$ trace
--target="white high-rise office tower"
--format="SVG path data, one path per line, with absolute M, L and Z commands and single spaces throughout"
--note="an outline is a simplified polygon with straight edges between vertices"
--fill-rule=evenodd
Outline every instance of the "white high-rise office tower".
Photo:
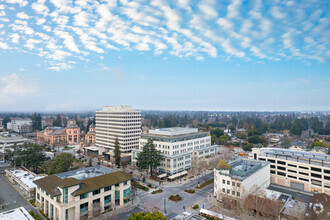
M 111 155 L 111 158 L 113 158 L 114 145 L 116 137 L 118 137 L 121 153 L 122 161 L 130 160 L 132 148 L 139 148 L 139 140 L 141 132 L 141 112 L 139 111 L 133 110 L 133 108 L 129 106 L 106 106 L 101 110 L 96 112 L 96 145 L 104 149 L 105 152 L 104 155 Z

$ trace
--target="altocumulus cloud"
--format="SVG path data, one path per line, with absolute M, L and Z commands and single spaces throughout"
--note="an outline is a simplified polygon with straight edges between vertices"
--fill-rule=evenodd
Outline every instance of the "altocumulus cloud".
M 269 60 L 275 62 L 287 59 L 295 59 L 305 61 L 325 62 L 329 60 L 329 12 L 327 8 L 328 1 L 313 1 L 307 0 L 282 2 L 270 1 L 264 2 L 260 0 L 251 1 L 233 0 L 224 1 L 208 0 L 148 0 L 120 0 L 116 1 L 78 0 L 69 1 L 63 0 L 38 0 L 34 1 L 18 0 L 3 0 L 0 4 L 0 50 L 8 50 L 33 53 L 43 58 L 48 64 L 48 68 L 56 71 L 72 69 L 75 63 L 84 62 L 91 56 L 125 50 L 149 53 L 159 56 L 191 57 L 201 61 L 208 57 L 213 58 L 226 59 L 230 57 L 247 61 Z

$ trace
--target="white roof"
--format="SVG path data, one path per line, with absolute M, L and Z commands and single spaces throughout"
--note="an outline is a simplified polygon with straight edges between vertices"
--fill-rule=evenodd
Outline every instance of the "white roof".
M 45 176 L 39 176 L 33 175 L 33 174 L 22 169 L 17 169 L 15 170 L 5 170 L 8 172 L 13 176 L 17 178 L 20 182 L 24 184 L 25 185 L 22 185 L 25 189 L 29 191 L 37 186 L 32 182 L 34 181 L 42 178 Z
M 0 219 L 3 220 L 34 220 L 34 219 L 28 212 L 24 207 L 21 207 L 14 209 L 4 212 L 0 213 Z
M 151 130 L 150 129 L 149 134 L 159 135 L 170 136 L 182 135 L 196 133 L 198 132 L 198 129 L 196 128 L 192 128 L 176 127 L 173 127 L 169 128 L 163 128 Z

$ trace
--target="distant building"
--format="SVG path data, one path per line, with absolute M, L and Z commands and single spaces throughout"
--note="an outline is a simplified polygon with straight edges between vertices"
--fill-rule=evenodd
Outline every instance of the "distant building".
M 271 183 L 277 184 L 290 187 L 299 190 L 303 191 L 325 193 L 330 195 L 330 155 L 320 154 L 303 151 L 295 151 L 283 149 L 267 148 L 253 148 L 252 153 L 252 158 L 262 161 L 268 161 L 272 164 L 270 165 Z
M 87 219 L 96 216 L 105 211 L 121 207 L 125 204 L 131 202 L 131 187 L 130 176 L 121 171 L 119 171 L 102 166 L 97 166 L 56 174 L 34 181 L 37 186 L 36 191 L 36 204 L 41 206 L 43 211 L 50 219 L 59 220 L 63 220 L 68 219 L 72 220 Z
M 260 189 L 263 189 L 268 187 L 270 183 L 270 163 L 261 161 L 241 158 L 242 159 L 235 160 L 227 164 L 224 160 L 220 160 L 218 164 L 214 169 L 214 196 L 220 201 L 228 199 L 235 200 L 240 200 L 245 199 L 247 195 L 255 192 Z
M 14 145 L 18 146 L 22 146 L 27 140 L 27 139 L 19 135 L 10 133 L 8 132 L 0 132 L 0 160 L 4 160 L 5 159 L 6 149 L 11 150 Z
M 174 127 L 172 128 L 165 128 L 150 130 L 149 133 L 142 134 L 140 140 L 139 149 L 132 149 L 132 163 L 136 163 L 137 158 L 140 152 L 142 152 L 144 145 L 147 143 L 148 139 L 152 139 L 155 148 L 161 152 L 162 156 L 158 170 L 160 173 L 164 173 L 169 179 L 174 179 L 173 176 L 178 177 L 187 173 L 193 166 L 197 166 L 204 158 L 215 155 L 218 145 L 211 146 L 211 138 L 208 132 L 198 132 L 198 128 L 190 128 Z
M 74 120 L 70 120 L 66 128 L 58 127 L 48 127 L 45 129 L 39 132 L 37 132 L 37 141 L 43 143 L 54 145 L 61 144 L 76 144 L 80 143 L 80 128 L 79 128 Z
M 14 185 L 16 189 L 20 191 L 23 196 L 29 199 L 33 199 L 35 196 L 35 189 L 36 185 L 32 182 L 39 179 L 44 178 L 44 176 L 39 176 L 32 172 L 26 169 L 20 168 L 18 169 L 7 169 L 5 170 L 6 174 L 6 176 L 10 182 Z
M 109 160 L 113 158 L 112 154 L 114 149 L 114 144 L 117 137 L 118 139 L 121 153 L 122 161 L 126 162 L 130 161 L 131 157 L 131 153 L 132 149 L 139 147 L 139 140 L 141 132 L 141 112 L 136 110 L 129 106 L 105 106 L 102 110 L 96 111 L 96 145 L 104 149 L 99 152 L 104 152 L 105 157 Z
M 17 208 L 0 213 L 0 219 L 3 220 L 35 220 L 23 206 L 18 208 Z
M 89 128 L 89 130 L 87 134 L 85 136 L 85 146 L 90 146 L 95 145 L 96 137 L 95 131 L 95 127 L 94 124 L 91 124 Z
M 32 120 L 30 119 L 12 119 L 10 123 L 9 121 L 7 124 L 7 130 L 13 131 L 17 133 L 28 133 L 32 132 Z

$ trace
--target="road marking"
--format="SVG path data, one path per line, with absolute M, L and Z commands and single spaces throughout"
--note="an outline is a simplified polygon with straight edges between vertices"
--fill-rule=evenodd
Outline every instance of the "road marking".
M 203 199 L 200 200 L 200 201 L 188 207 L 186 211 L 187 211 L 193 207 L 193 206 L 197 205 L 203 201 Z

